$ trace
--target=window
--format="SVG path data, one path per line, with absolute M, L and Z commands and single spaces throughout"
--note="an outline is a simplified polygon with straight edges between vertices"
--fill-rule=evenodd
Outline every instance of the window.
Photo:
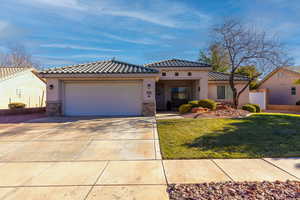
M 162 76 L 166 76 L 166 72 L 162 72 Z
M 171 99 L 174 100 L 183 100 L 188 99 L 188 88 L 186 87 L 178 87 L 176 88 L 172 88 L 171 91 Z
M 175 76 L 178 76 L 180 74 L 177 72 L 175 72 Z
M 217 87 L 217 99 L 232 99 L 233 95 L 232 90 L 229 85 L 220 85 L 218 86 Z
M 192 76 L 192 73 L 190 72 L 188 72 L 188 76 Z
M 225 86 L 217 86 L 217 99 L 225 99 Z
M 296 87 L 292 87 L 291 90 L 291 95 L 296 95 Z
M 19 98 L 23 97 L 22 96 L 22 89 L 16 89 L 16 96 Z

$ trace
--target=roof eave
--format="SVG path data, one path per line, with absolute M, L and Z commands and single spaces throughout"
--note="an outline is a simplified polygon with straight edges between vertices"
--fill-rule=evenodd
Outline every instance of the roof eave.
M 228 82 L 229 84 L 229 80 L 208 80 L 209 83 L 221 83 Z M 248 80 L 235 80 L 234 83 L 248 83 Z
M 39 73 L 39 76 L 43 78 L 64 78 L 68 77 L 81 78 L 117 78 L 136 77 L 159 77 L 159 74 L 157 73 L 135 73 L 111 74 L 77 74 L 59 73 L 52 74 L 46 73 Z
M 213 69 L 210 67 L 153 67 L 153 69 L 156 69 L 160 71 L 164 70 L 166 71 L 170 70 L 168 71 L 185 71 L 189 70 L 194 71 L 210 71 Z

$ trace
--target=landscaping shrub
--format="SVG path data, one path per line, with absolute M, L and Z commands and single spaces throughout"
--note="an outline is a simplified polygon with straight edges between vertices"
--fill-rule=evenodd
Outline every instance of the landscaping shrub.
M 196 100 L 192 101 L 189 101 L 188 104 L 192 105 L 192 108 L 197 107 L 199 107 L 198 101 Z
M 27 106 L 23 103 L 18 102 L 15 102 L 8 104 L 8 107 L 11 109 L 24 108 Z
M 250 104 L 246 104 L 242 106 L 242 109 L 248 111 L 252 113 L 255 113 L 256 111 L 256 107 Z
M 214 100 L 208 99 L 202 99 L 204 100 L 199 100 L 198 103 L 199 106 L 205 108 L 212 109 L 210 110 L 215 110 L 217 106 L 217 104 Z
M 192 107 L 192 105 L 190 104 L 184 104 L 180 106 L 179 109 L 180 114 L 183 114 L 191 111 Z
M 249 104 L 255 107 L 256 109 L 256 113 L 260 113 L 261 111 L 261 109 L 259 105 L 257 104 Z
M 296 105 L 300 105 L 300 100 L 296 102 Z

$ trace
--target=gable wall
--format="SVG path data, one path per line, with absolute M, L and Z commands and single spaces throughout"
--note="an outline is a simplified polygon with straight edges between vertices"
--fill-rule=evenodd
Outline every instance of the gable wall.
M 9 79 L 2 81 L 0 81 L 0 109 L 7 109 L 10 101 L 13 102 L 20 102 L 24 103 L 29 107 L 39 107 L 41 104 L 42 99 L 43 99 L 42 106 L 45 106 L 46 94 L 46 86 L 44 82 L 42 81 L 37 77 L 30 71 L 25 71 Z M 20 96 L 17 94 L 17 90 L 19 91 L 21 95 Z M 44 97 L 42 97 L 43 95 L 44 93 Z
M 208 71 L 196 70 L 187 70 L 177 69 L 179 70 L 173 69 L 169 70 L 171 69 L 163 68 L 165 69 L 157 69 L 160 71 L 159 75 L 159 79 L 162 80 L 198 80 L 202 78 L 207 78 L 208 76 Z M 162 76 L 162 72 L 165 72 L 166 74 L 166 76 Z M 189 71 L 190 72 L 193 74 L 190 76 L 188 76 Z M 177 76 L 175 76 L 176 71 L 179 75 Z
M 259 89 L 266 89 L 268 90 L 267 97 L 268 100 L 268 104 L 283 105 L 295 105 L 296 101 L 300 100 L 300 85 L 295 85 L 294 82 L 295 80 L 300 79 L 300 74 L 295 73 L 287 70 L 281 69 L 260 85 Z M 297 94 L 295 95 L 291 95 L 291 88 L 296 86 L 296 90 Z

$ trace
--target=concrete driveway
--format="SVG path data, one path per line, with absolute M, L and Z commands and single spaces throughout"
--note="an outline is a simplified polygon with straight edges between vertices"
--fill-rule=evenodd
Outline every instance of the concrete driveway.
M 139 118 L 48 118 L 32 121 L 31 123 L 11 124 L 2 125 L 0 131 L 0 199 L 28 199 L 32 200 L 39 199 L 49 200 L 56 199 L 100 199 L 104 200 L 125 199 L 161 200 L 168 199 L 166 191 L 166 179 L 160 154 L 157 135 L 153 128 L 154 118 L 137 117 Z

